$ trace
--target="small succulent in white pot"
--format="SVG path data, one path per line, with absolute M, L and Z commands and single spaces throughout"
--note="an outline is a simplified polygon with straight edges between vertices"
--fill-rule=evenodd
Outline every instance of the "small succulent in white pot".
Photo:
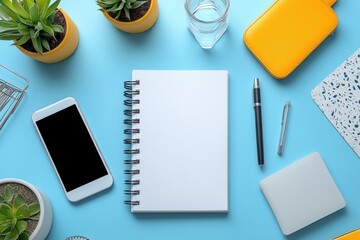
M 10 178 L 8 179 L 0 179 L 0 240 L 38 240 L 45 239 L 49 232 L 52 224 L 52 207 L 46 195 L 39 189 L 33 185 L 21 179 Z

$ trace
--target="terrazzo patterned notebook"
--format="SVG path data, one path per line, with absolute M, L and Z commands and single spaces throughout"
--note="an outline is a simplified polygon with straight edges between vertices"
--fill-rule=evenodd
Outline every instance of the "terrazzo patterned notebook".
M 320 109 L 360 158 L 360 48 L 356 52 L 347 59 L 329 75 L 313 89 L 311 94 L 313 99 Z

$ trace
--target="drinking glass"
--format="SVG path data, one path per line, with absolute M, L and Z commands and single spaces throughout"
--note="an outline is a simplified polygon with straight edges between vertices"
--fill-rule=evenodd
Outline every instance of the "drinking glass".
M 207 49 L 211 49 L 224 33 L 228 26 L 228 13 L 230 5 L 229 0 L 186 0 L 185 4 L 185 8 L 188 18 L 188 26 L 190 31 L 191 31 L 202 48 Z

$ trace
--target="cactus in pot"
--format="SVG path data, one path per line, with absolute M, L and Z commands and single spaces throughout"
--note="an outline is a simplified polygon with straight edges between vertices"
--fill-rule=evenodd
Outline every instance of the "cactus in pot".
M 146 31 L 150 29 L 155 23 L 158 17 L 158 5 L 157 0 L 100 0 L 96 0 L 96 2 L 99 6 L 105 17 L 112 25 L 122 31 L 129 33 L 141 33 Z
M 101 8 L 100 10 L 105 12 L 112 13 L 115 15 L 114 19 L 119 19 L 120 16 L 123 11 L 125 15 L 128 20 L 131 21 L 130 15 L 130 11 L 138 8 L 147 2 L 148 1 L 128 0 L 98 0 L 97 3 Z
M 0 18 L 2 19 L 0 22 L 0 40 L 14 40 L 14 45 L 21 46 L 29 41 L 37 53 L 43 54 L 44 50 L 49 51 L 51 50 L 49 42 L 56 41 L 55 33 L 64 33 L 64 28 L 58 24 L 54 24 L 54 19 L 60 0 L 55 1 L 54 3 L 50 4 L 50 0 L 25 0 L 21 1 L 13 0 L 0 0 Z
M 39 61 L 46 63 L 54 63 L 65 59 L 71 55 L 76 50 L 78 43 L 78 29 L 74 23 L 63 9 L 59 8 L 59 4 L 61 0 L 56 0 L 52 3 L 48 0 L 0 0 L 0 40 L 12 40 L 14 45 L 23 53 Z

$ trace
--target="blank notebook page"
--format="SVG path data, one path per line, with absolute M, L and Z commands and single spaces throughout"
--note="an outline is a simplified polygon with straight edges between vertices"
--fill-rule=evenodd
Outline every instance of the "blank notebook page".
M 140 84 L 134 88 L 140 90 L 140 95 L 133 98 L 140 99 L 140 104 L 133 107 L 141 110 L 137 117 L 141 122 L 135 127 L 140 129 L 140 133 L 132 138 L 140 138 L 140 143 L 133 147 L 140 149 L 140 154 L 134 155 L 132 159 L 140 159 L 140 164 L 134 165 L 132 169 L 140 169 L 140 174 L 134 175 L 132 179 L 140 180 L 140 184 L 132 186 L 132 190 L 139 190 L 140 194 L 132 197 L 133 202 L 138 200 L 140 204 L 131 208 L 132 212 L 228 212 L 228 71 L 174 71 L 134 70 L 132 74 L 132 80 L 140 80 Z

